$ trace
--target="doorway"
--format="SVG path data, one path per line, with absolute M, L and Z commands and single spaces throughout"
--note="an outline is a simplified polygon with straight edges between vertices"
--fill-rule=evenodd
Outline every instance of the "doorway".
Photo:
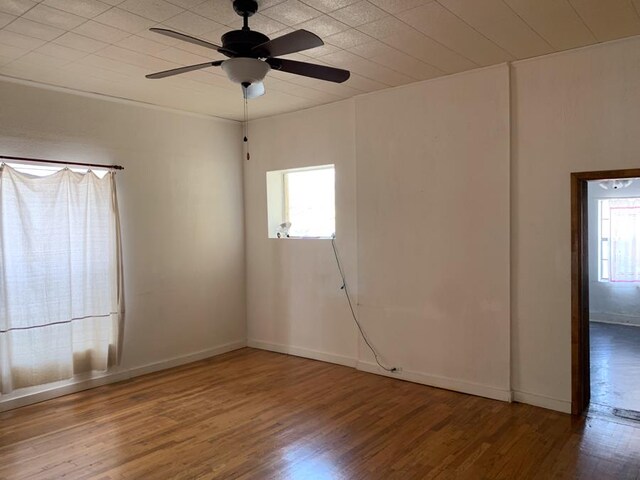
M 640 232 L 640 169 L 573 173 L 571 179 L 572 314 L 572 414 L 581 415 L 591 403 L 623 411 L 640 411 L 640 295 Z

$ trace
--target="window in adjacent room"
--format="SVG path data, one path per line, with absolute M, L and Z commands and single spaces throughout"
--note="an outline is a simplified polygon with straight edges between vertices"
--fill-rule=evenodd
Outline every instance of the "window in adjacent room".
M 335 232 L 335 165 L 324 165 L 312 167 L 267 172 L 267 192 L 269 229 L 268 233 L 270 238 L 330 238 Z
M 599 240 L 598 252 L 599 256 L 599 281 L 614 282 L 640 282 L 640 198 L 610 198 L 598 200 Z

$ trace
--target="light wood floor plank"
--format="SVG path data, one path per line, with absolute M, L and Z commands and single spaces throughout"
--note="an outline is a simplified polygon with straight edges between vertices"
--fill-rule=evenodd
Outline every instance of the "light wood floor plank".
M 247 348 L 206 360 L 0 414 L 0 479 L 162 479 L 510 479 L 640 479 L 640 428 L 630 422 L 617 422 L 602 414 L 583 419 L 526 405 L 506 403 L 460 394 L 360 372 L 346 367 Z

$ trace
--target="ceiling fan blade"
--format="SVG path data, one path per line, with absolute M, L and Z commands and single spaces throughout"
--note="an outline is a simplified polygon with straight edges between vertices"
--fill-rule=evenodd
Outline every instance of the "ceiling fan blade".
M 347 80 L 350 76 L 350 72 L 346 70 L 336 68 L 322 65 L 277 58 L 267 58 L 265 61 L 275 70 L 296 74 L 337 83 L 341 83 Z
M 214 62 L 209 62 L 188 66 L 167 70 L 146 75 L 146 78 L 151 79 L 158 79 L 180 74 L 189 72 L 213 66 L 217 66 L 221 65 L 224 61 L 212 61 Z
M 324 45 L 324 42 L 316 35 L 306 30 L 301 29 L 281 36 L 256 46 L 251 51 L 259 57 L 275 57 L 294 53 Z
M 150 31 L 187 42 L 207 48 L 209 48 L 217 51 L 222 49 L 224 50 L 221 46 L 175 31 L 167 29 L 154 27 L 149 29 Z
M 243 94 L 246 99 L 251 99 L 256 98 L 265 94 L 265 87 L 263 82 L 251 83 L 248 87 L 242 86 Z

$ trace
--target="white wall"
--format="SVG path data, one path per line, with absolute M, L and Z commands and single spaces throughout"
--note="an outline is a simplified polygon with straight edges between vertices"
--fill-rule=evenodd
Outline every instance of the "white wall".
M 254 346 L 355 366 L 357 359 L 358 337 L 342 290 L 330 240 L 268 238 L 266 172 L 300 167 L 334 164 L 336 171 L 336 243 L 341 255 L 348 281 L 354 293 L 356 285 L 355 138 L 355 114 L 353 101 L 347 101 L 303 111 L 259 120 L 251 123 L 249 134 L 250 161 L 244 161 L 247 256 L 247 300 L 248 344 Z
M 640 167 L 640 38 L 637 37 L 515 63 L 513 69 L 512 208 L 512 271 L 513 389 L 523 393 L 520 399 L 567 411 L 571 397 L 571 334 L 570 172 L 591 171 Z
M 640 179 L 635 179 L 633 183 L 626 188 L 605 190 L 599 187 L 597 182 L 588 182 L 588 227 L 589 245 L 588 249 L 589 263 L 589 316 L 591 321 L 598 321 L 610 323 L 616 323 L 640 326 L 640 284 L 634 283 L 599 281 L 598 254 L 599 233 L 598 216 L 598 200 L 607 198 L 640 197 Z
M 336 165 L 337 240 L 354 295 L 359 295 L 359 315 L 387 362 L 405 368 L 399 377 L 498 398 L 511 388 L 517 400 L 565 411 L 570 411 L 570 172 L 640 167 L 640 38 L 632 38 L 512 64 L 511 76 L 504 65 L 375 93 L 343 102 L 252 122 L 250 133 L 251 161 L 243 161 L 246 236 L 247 320 L 249 344 L 375 370 L 351 320 L 328 241 L 267 239 L 266 171 L 332 163 Z M 118 176 L 124 228 L 128 313 L 124 363 L 130 368 L 244 340 L 244 301 L 241 175 L 238 125 L 4 83 L 0 85 L 0 145 L 5 153 L 122 163 L 127 169 Z
M 354 296 L 360 295 L 358 310 L 363 325 L 387 362 L 404 368 L 399 377 L 502 399 L 509 399 L 509 175 L 508 73 L 505 66 L 485 70 L 357 98 L 351 101 L 252 122 L 250 132 L 251 161 L 245 162 L 245 194 L 247 237 L 248 319 L 249 344 L 337 362 L 379 372 L 366 346 L 359 339 L 342 292 L 329 241 L 317 240 L 280 240 L 267 238 L 266 171 L 336 163 L 337 240 Z
M 325 258 L 321 244 L 266 241 L 265 171 L 327 162 L 337 156 L 344 165 L 354 161 L 346 145 L 357 144 L 357 176 L 357 205 L 338 202 L 338 215 L 357 221 L 357 249 L 345 248 L 351 269 L 357 264 L 359 315 L 388 363 L 404 368 L 403 378 L 501 398 L 503 390 L 512 389 L 515 400 L 570 412 L 571 391 L 570 232 L 570 172 L 640 167 L 640 38 L 632 38 L 514 63 L 508 70 L 505 66 L 465 73 L 355 98 L 355 121 L 348 102 L 262 120 L 254 127 L 262 139 L 251 148 L 260 165 L 245 163 L 245 190 L 248 232 L 249 336 L 265 345 L 278 344 L 280 349 L 305 355 L 306 349 L 335 352 L 358 358 L 360 368 L 376 370 L 364 345 L 355 352 L 345 342 L 339 350 L 333 345 L 341 339 L 353 340 L 352 331 L 340 331 L 343 319 L 322 332 L 321 341 L 311 329 L 306 339 L 303 333 L 310 325 L 327 324 L 326 313 L 316 315 L 336 280 L 327 281 L 328 270 L 315 270 Z M 332 303 L 331 311 L 336 316 L 341 306 Z
M 71 94 L 16 83 L 0 82 L 0 154 L 124 165 L 125 170 L 116 174 L 123 238 L 126 314 L 122 370 L 129 370 L 182 357 L 192 358 L 243 345 L 245 341 L 245 299 L 241 129 L 237 123 Z
M 359 314 L 373 341 L 389 360 L 414 379 L 426 383 L 501 399 L 510 399 L 509 349 L 509 99 L 507 66 L 493 67 L 356 98 L 358 260 Z M 372 355 L 362 348 L 359 353 L 365 361 L 372 362 Z

